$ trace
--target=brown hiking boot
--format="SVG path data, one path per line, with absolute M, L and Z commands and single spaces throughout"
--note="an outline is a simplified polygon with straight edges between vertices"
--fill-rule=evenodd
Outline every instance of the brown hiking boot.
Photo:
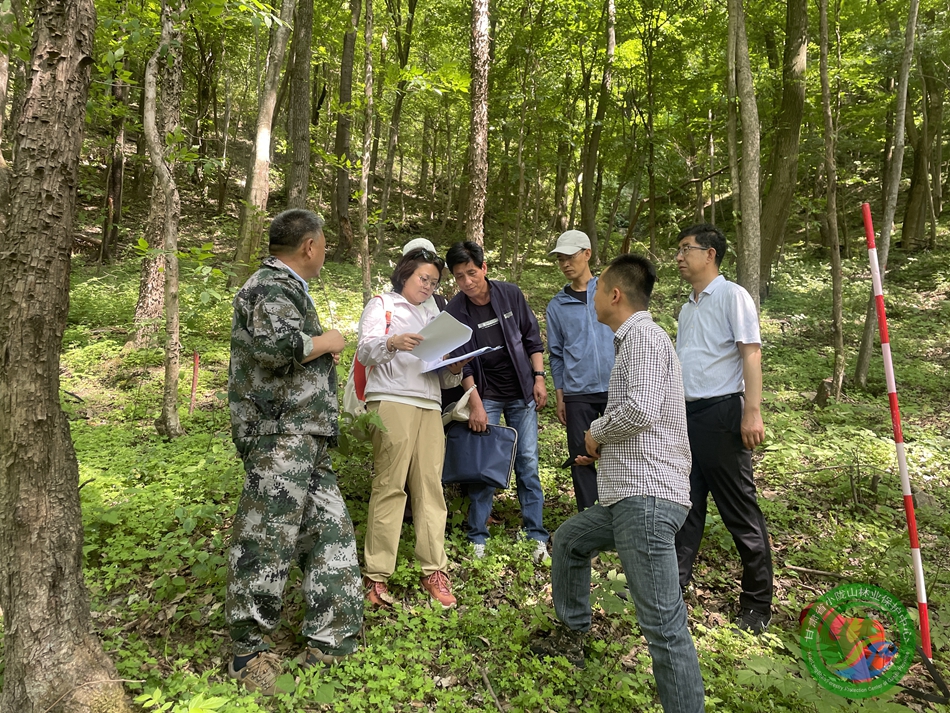
M 365 596 L 366 602 L 373 608 L 385 608 L 391 606 L 394 600 L 389 593 L 387 583 L 364 578 L 364 584 L 367 588 Z
M 421 584 L 431 597 L 441 605 L 443 609 L 448 609 L 454 607 L 457 602 L 456 598 L 452 595 L 450 582 L 446 574 L 440 571 L 436 572 L 426 577 L 421 577 Z
M 318 666 L 328 666 L 342 661 L 347 655 L 333 655 L 324 653 L 320 648 L 309 646 L 297 657 L 297 662 L 304 668 L 310 668 Z
M 256 691 L 265 696 L 273 696 L 277 691 L 276 683 L 281 671 L 281 658 L 275 654 L 265 651 L 259 653 L 238 671 L 234 670 L 234 661 L 229 662 L 228 671 L 230 677 L 242 685 L 249 691 Z

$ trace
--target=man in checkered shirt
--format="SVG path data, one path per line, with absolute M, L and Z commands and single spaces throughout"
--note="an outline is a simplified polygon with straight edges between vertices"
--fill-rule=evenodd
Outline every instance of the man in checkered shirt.
M 531 646 L 534 653 L 564 656 L 581 668 L 584 664 L 586 632 L 591 628 L 590 587 L 592 554 L 602 550 L 616 550 L 623 564 L 640 628 L 648 643 L 658 694 L 665 713 L 697 713 L 704 710 L 704 689 L 696 651 L 687 626 L 687 611 L 680 592 L 674 539 L 690 508 L 689 489 L 690 456 L 680 363 L 668 335 L 652 319 L 647 310 L 657 271 L 648 259 L 630 254 L 617 257 L 601 276 L 593 298 L 598 320 L 614 330 L 615 363 L 610 376 L 606 414 L 592 422 L 585 437 L 588 454 L 600 461 L 597 483 L 600 502 L 566 521 L 554 535 L 552 574 L 554 608 L 562 625 L 553 632 L 535 638 Z

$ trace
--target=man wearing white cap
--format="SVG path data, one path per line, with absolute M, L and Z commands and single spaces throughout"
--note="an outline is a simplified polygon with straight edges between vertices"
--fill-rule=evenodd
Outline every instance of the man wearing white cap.
M 559 267 L 570 283 L 555 295 L 546 308 L 547 331 L 551 370 L 556 392 L 557 418 L 567 429 L 570 461 L 581 455 L 583 465 L 573 464 L 571 470 L 578 510 L 583 511 L 597 501 L 597 472 L 584 447 L 584 433 L 593 421 L 603 415 L 606 407 L 609 379 L 614 360 L 613 331 L 597 320 L 593 298 L 598 278 L 592 275 L 589 265 L 591 255 L 590 240 L 586 234 L 577 230 L 570 230 L 560 235 L 551 254 L 556 255 Z

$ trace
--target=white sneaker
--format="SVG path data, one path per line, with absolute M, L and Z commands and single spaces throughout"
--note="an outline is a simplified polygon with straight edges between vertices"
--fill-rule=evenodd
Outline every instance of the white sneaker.
M 547 542 L 535 541 L 536 543 L 535 548 L 532 553 L 532 558 L 534 563 L 537 564 L 541 562 L 548 557 Z
M 473 545 L 474 553 L 474 557 L 479 560 L 484 558 L 485 554 L 485 544 L 480 544 L 476 543 Z

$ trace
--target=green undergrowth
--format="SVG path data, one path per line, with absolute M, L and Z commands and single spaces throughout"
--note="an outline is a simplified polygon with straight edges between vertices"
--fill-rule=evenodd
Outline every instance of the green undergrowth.
M 531 631 L 553 625 L 549 565 L 532 565 L 529 545 L 517 541 L 519 510 L 514 492 L 499 494 L 486 559 L 474 561 L 463 531 L 465 500 L 454 490 L 447 491 L 449 572 L 460 607 L 445 614 L 430 607 L 418 586 L 421 573 L 412 555 L 413 525 L 405 524 L 392 589 L 397 601 L 394 611 L 368 614 L 360 651 L 338 666 L 304 673 L 289 663 L 302 645 L 295 635 L 301 616 L 300 572 L 292 569 L 282 625 L 273 646 L 288 661 L 280 695 L 266 701 L 244 693 L 227 678 L 228 641 L 224 613 L 228 532 L 244 477 L 229 436 L 226 389 L 231 296 L 225 288 L 216 227 L 192 239 L 182 263 L 184 328 L 180 399 L 185 436 L 169 443 L 156 436 L 152 423 L 160 411 L 163 354 L 157 337 L 146 349 L 127 350 L 138 287 L 138 262 L 132 258 L 101 269 L 77 264 L 73 272 L 69 321 L 63 342 L 62 393 L 79 461 L 85 562 L 95 624 L 126 685 L 144 711 L 498 711 L 659 711 L 649 656 L 632 610 L 617 595 L 625 579 L 615 554 L 603 553 L 595 561 L 592 597 L 595 613 L 587 669 L 577 672 L 563 659 L 537 659 L 526 648 Z M 867 702 L 848 703 L 817 687 L 799 660 L 796 627 L 800 608 L 840 582 L 866 582 L 887 588 L 912 606 L 915 592 L 879 347 L 875 346 L 866 392 L 847 382 L 843 399 L 820 410 L 811 402 L 820 381 L 831 375 L 830 290 L 826 267 L 812 257 L 786 259 L 778 268 L 763 313 L 766 444 L 755 455 L 761 500 L 772 534 L 776 579 L 775 617 L 769 634 L 756 640 L 726 627 L 737 605 L 739 565 L 734 545 L 713 506 L 688 606 L 707 691 L 707 710 L 727 712 L 905 710 L 912 700 L 896 691 Z M 918 518 L 930 600 L 936 663 L 945 674 L 950 620 L 944 609 L 950 584 L 950 422 L 946 410 L 950 255 L 942 252 L 909 257 L 895 252 L 885 288 L 911 480 L 921 495 Z M 362 301 L 357 266 L 329 263 L 311 291 L 325 326 L 342 329 L 349 342 L 339 372 L 345 378 Z M 540 471 L 546 499 L 545 525 L 552 531 L 574 512 L 569 472 L 558 467 L 567 455 L 563 430 L 550 407 L 540 413 Z M 361 548 L 372 474 L 368 444 L 356 442 L 333 458 Z M 865 259 L 845 260 L 845 331 L 851 371 L 870 286 Z M 669 259 L 663 259 L 653 305 L 656 321 L 674 334 L 676 310 L 688 294 Z M 518 282 L 538 315 L 563 281 L 551 263 L 528 262 Z M 189 414 L 193 351 L 200 356 L 194 413 Z M 919 663 L 907 679 L 914 687 L 935 690 Z M 387 289 L 386 257 L 374 281 L 374 293 Z M 507 278 L 490 264 L 491 276 Z

